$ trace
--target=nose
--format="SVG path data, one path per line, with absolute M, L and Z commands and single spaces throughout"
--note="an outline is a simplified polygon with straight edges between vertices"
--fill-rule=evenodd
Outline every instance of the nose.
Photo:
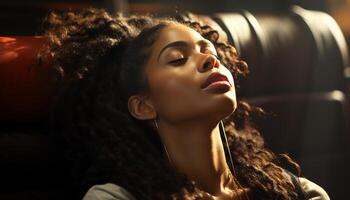
M 199 65 L 199 69 L 197 69 L 201 72 L 204 72 L 211 69 L 215 67 L 218 68 L 219 68 L 220 64 L 218 59 L 213 55 L 206 55 L 206 56 L 202 63 Z

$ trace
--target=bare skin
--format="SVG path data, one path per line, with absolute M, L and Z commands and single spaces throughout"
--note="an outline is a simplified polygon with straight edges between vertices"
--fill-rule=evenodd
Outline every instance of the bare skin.
M 130 96 L 128 104 L 130 113 L 137 119 L 142 120 L 156 121 L 158 127 L 157 131 L 169 155 L 169 160 L 176 169 L 186 174 L 190 179 L 195 181 L 201 189 L 209 193 L 219 200 L 232 199 L 233 192 L 227 187 L 230 173 L 225 156 L 218 125 L 223 118 L 233 113 L 237 104 L 233 78 L 229 70 L 221 64 L 216 63 L 216 50 L 212 43 L 205 39 L 197 32 L 183 25 L 172 24 L 161 30 L 157 40 L 152 47 L 150 58 L 145 67 L 145 71 L 152 94 Z M 200 88 L 212 72 L 219 72 L 225 75 L 229 80 L 231 87 L 221 90 L 211 90 Z
M 170 157 L 170 161 L 176 169 L 187 174 L 190 178 L 198 183 L 200 188 L 201 188 L 215 196 L 226 195 L 230 195 L 230 191 L 226 187 L 226 185 L 230 171 L 227 166 L 225 156 L 218 126 L 213 127 L 204 126 L 201 123 L 185 124 L 181 127 L 161 122 L 158 126 L 161 131 L 167 133 L 162 135 L 162 140 L 166 147 Z M 204 137 L 203 134 L 207 134 Z

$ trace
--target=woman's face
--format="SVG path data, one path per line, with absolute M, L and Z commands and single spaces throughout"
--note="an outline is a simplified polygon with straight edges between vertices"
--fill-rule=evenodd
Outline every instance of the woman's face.
M 204 38 L 196 31 L 184 25 L 178 24 L 171 24 L 161 30 L 156 41 L 152 47 L 150 58 L 146 64 L 145 69 L 151 94 L 149 94 L 153 104 L 159 117 L 173 123 L 179 123 L 184 120 L 209 119 L 214 119 L 218 121 L 233 113 L 237 105 L 233 76 L 228 69 L 219 62 L 215 57 L 217 53 L 213 44 Z M 229 84 L 224 82 L 213 84 L 208 87 L 203 88 L 208 78 L 213 73 L 219 73 L 227 77 Z M 214 80 L 219 80 L 217 76 Z

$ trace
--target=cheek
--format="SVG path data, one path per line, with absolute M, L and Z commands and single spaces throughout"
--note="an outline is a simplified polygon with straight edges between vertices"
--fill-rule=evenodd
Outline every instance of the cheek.
M 158 114 L 164 119 L 173 123 L 177 123 L 182 121 L 211 116 L 216 119 L 220 119 L 232 113 L 236 107 L 236 99 L 234 86 L 231 91 L 221 94 L 211 94 L 203 91 L 200 87 L 204 78 L 200 79 L 195 72 L 181 69 L 171 69 L 173 70 L 168 70 L 153 72 L 153 74 L 148 77 L 152 98 Z M 228 69 L 226 73 L 230 73 Z
M 200 97 L 200 90 L 197 85 L 192 75 L 185 74 L 181 73 L 164 73 L 153 76 L 150 82 L 150 86 L 154 100 L 156 105 L 155 105 L 160 115 L 162 115 L 169 120 L 179 120 L 189 118 L 195 111 L 198 106 L 198 102 Z

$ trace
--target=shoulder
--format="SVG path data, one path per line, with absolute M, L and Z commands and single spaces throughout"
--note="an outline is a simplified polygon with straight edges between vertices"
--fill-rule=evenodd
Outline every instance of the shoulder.
M 323 188 L 311 181 L 303 177 L 298 177 L 300 184 L 309 200 L 330 200 L 329 196 Z
M 85 195 L 84 194 L 83 200 L 136 200 L 136 198 L 130 194 L 127 190 L 122 187 L 112 183 L 107 183 L 105 184 L 95 185 L 90 188 Z

